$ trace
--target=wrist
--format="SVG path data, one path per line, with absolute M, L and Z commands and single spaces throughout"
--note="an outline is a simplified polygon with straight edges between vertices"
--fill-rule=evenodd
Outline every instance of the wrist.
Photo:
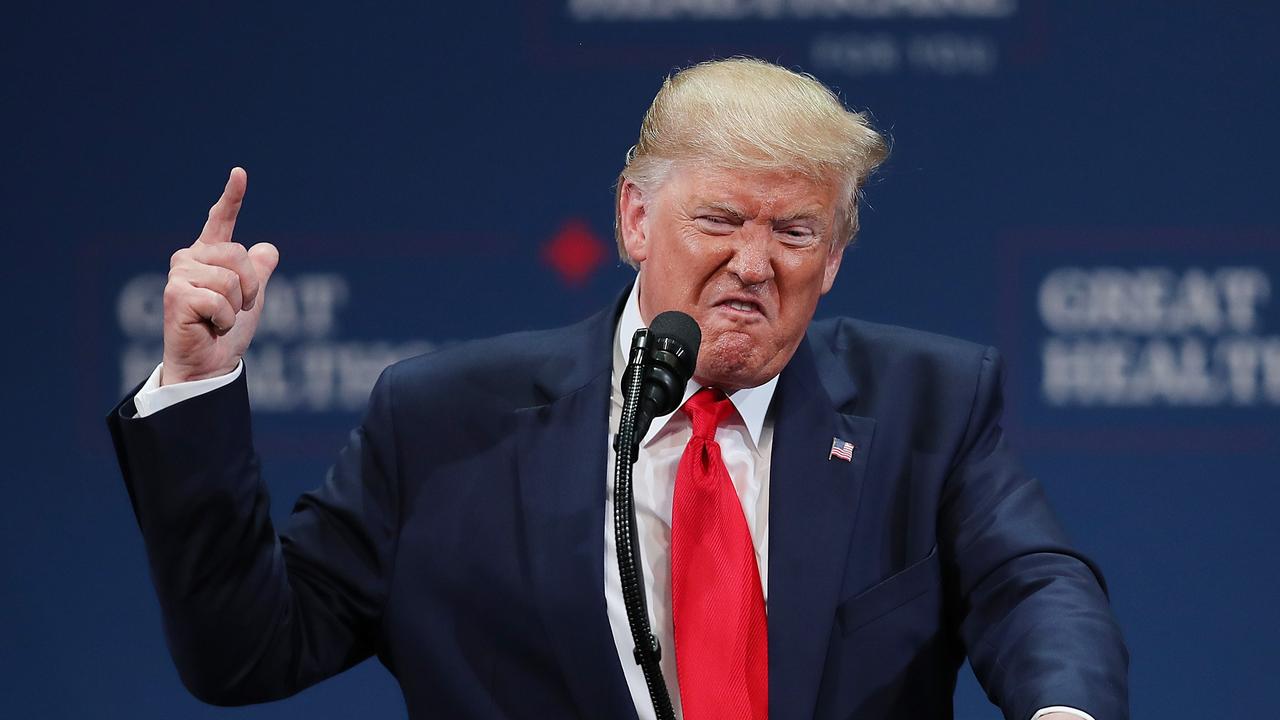
M 202 370 L 186 367 L 183 364 L 164 358 L 159 369 L 159 383 L 161 387 L 222 377 L 232 372 L 238 367 L 240 361 L 238 357 L 228 367 Z

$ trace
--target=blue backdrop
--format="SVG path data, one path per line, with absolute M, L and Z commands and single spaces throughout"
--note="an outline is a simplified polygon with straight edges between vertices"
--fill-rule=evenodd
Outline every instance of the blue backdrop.
M 5 250 L 4 311 L 8 413 L 1 527 L 0 715 L 48 718 L 401 718 L 404 708 L 390 675 L 372 662 L 277 705 L 231 710 L 205 707 L 185 694 L 167 656 L 141 544 L 101 418 L 159 360 L 159 295 L 170 252 L 191 242 L 234 163 L 251 175 L 238 240 L 275 242 L 283 254 L 253 358 L 255 429 L 278 516 L 320 479 L 385 363 L 457 339 L 576 321 L 611 299 L 630 274 L 612 252 L 612 183 L 659 81 L 672 68 L 712 57 L 749 53 L 814 72 L 895 138 L 894 156 L 868 190 L 863 233 L 819 315 L 848 314 L 994 343 L 1009 356 L 1007 431 L 1047 487 L 1073 538 L 1108 571 L 1114 605 L 1131 645 L 1134 717 L 1258 717 L 1275 710 L 1280 638 L 1276 508 L 1280 497 L 1280 219 L 1275 172 L 1280 163 L 1279 6 L 1273 3 L 1060 2 L 1025 0 L 549 0 L 502 6 L 479 3 L 48 4 L 9 10 L 3 33 L 4 156 L 0 224 Z M 965 671 L 956 711 L 961 720 L 998 717 Z

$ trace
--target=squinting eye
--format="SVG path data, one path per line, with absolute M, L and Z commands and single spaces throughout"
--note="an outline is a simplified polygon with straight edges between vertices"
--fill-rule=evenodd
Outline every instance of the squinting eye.
M 786 229 L 781 232 L 784 242 L 791 245 L 808 245 L 814 242 L 817 237 L 816 233 L 810 228 L 799 227 Z
M 698 225 L 705 231 L 716 233 L 726 233 L 731 232 L 736 225 L 732 220 L 722 216 L 703 215 L 696 218 Z

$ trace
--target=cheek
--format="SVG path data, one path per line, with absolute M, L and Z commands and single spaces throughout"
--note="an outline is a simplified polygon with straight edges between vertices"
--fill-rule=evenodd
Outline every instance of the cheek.
M 784 305 L 793 305 L 805 306 L 815 303 L 817 298 L 825 291 L 827 272 L 826 258 L 807 257 L 798 259 L 789 259 L 779 263 L 777 277 L 778 290 Z
M 648 251 L 651 259 L 665 270 L 673 269 L 688 263 L 691 257 L 695 257 L 699 249 L 695 236 L 682 224 L 664 224 L 655 230 L 650 236 Z
M 780 313 L 775 332 L 788 338 L 803 334 L 812 318 L 819 300 L 825 291 L 825 266 L 817 263 L 811 263 L 790 268 L 785 272 L 780 272 L 777 279 Z

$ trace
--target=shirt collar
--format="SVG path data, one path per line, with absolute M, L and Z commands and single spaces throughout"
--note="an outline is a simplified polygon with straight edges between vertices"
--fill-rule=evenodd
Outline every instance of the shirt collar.
M 756 387 L 737 390 L 728 396 L 747 429 L 753 443 L 758 447 L 767 412 L 776 388 L 778 378 L 776 375 L 765 383 Z M 625 369 L 632 338 L 636 330 L 646 326 L 641 314 L 639 304 L 640 283 L 638 275 L 630 292 L 618 323 L 614 369 L 614 378 L 620 378 Z M 675 412 L 654 420 L 641 444 L 647 444 L 663 429 Z M 691 378 L 687 385 L 681 405 L 703 386 Z

